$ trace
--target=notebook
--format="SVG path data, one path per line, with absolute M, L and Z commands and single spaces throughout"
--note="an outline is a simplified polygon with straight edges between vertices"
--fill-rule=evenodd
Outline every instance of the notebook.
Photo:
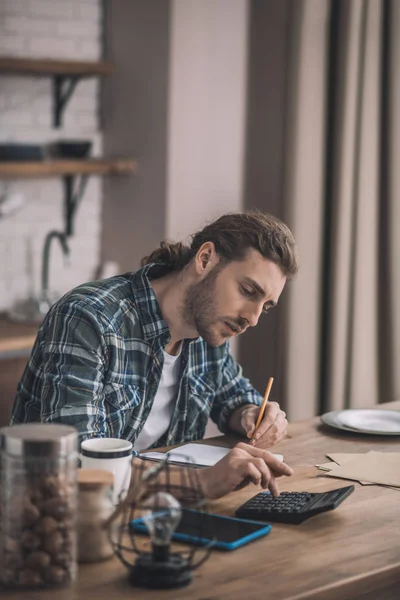
M 204 467 L 213 466 L 227 454 L 232 449 L 222 447 L 203 444 L 188 443 L 172 450 L 168 452 L 169 458 L 171 462 L 183 464 L 192 464 L 193 466 Z M 150 460 L 161 460 L 165 458 L 166 453 L 149 451 L 149 452 L 140 453 L 138 457 Z M 283 455 L 279 454 L 273 454 L 278 460 L 283 461 Z

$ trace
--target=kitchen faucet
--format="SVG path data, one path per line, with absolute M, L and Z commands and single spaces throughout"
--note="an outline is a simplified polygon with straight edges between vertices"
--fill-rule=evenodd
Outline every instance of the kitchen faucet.
M 70 250 L 67 241 L 67 235 L 68 234 L 54 230 L 48 233 L 45 239 L 42 264 L 42 285 L 40 301 L 40 310 L 43 314 L 46 314 L 53 302 L 50 297 L 49 290 L 49 273 L 50 251 L 52 242 L 54 239 L 58 239 L 60 243 L 65 259 L 69 257 Z

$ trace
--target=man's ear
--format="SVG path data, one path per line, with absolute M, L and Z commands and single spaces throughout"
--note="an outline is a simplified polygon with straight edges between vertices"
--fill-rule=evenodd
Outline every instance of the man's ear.
M 206 274 L 211 271 L 214 266 L 219 262 L 219 258 L 216 251 L 215 246 L 213 242 L 205 242 L 199 249 L 196 254 L 195 259 L 195 263 L 196 273 L 201 276 Z

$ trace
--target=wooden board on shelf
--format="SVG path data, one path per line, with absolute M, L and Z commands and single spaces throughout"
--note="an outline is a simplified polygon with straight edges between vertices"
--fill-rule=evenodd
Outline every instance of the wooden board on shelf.
M 114 69 L 112 63 L 104 61 L 94 62 L 53 60 L 6 57 L 0 57 L 0 72 L 11 74 L 29 75 L 33 76 L 46 75 L 66 75 L 73 76 L 73 75 L 86 77 L 93 76 L 103 76 L 111 74 Z
M 0 178 L 19 178 L 50 177 L 68 175 L 112 175 L 131 174 L 136 172 L 138 166 L 136 161 L 129 159 L 93 159 L 85 160 L 49 160 L 30 162 L 26 161 L 4 162 L 0 162 Z

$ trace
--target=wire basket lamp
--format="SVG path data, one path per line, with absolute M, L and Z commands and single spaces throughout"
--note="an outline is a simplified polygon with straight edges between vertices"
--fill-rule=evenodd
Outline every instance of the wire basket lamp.
M 154 588 L 167 588 L 182 587 L 190 583 L 193 577 L 192 572 L 206 561 L 214 544 L 213 540 L 206 540 L 204 529 L 204 517 L 208 512 L 205 499 L 198 476 L 198 470 L 192 466 L 178 466 L 171 462 L 167 453 L 165 459 L 154 464 L 147 460 L 133 459 L 130 489 L 126 497 L 119 505 L 108 521 L 110 539 L 116 556 L 128 569 L 130 583 L 135 586 Z M 195 545 L 189 546 L 174 542 L 173 549 L 171 545 L 172 537 L 185 511 L 195 511 L 195 531 L 191 538 Z M 190 464 L 190 457 L 184 457 L 185 462 Z

